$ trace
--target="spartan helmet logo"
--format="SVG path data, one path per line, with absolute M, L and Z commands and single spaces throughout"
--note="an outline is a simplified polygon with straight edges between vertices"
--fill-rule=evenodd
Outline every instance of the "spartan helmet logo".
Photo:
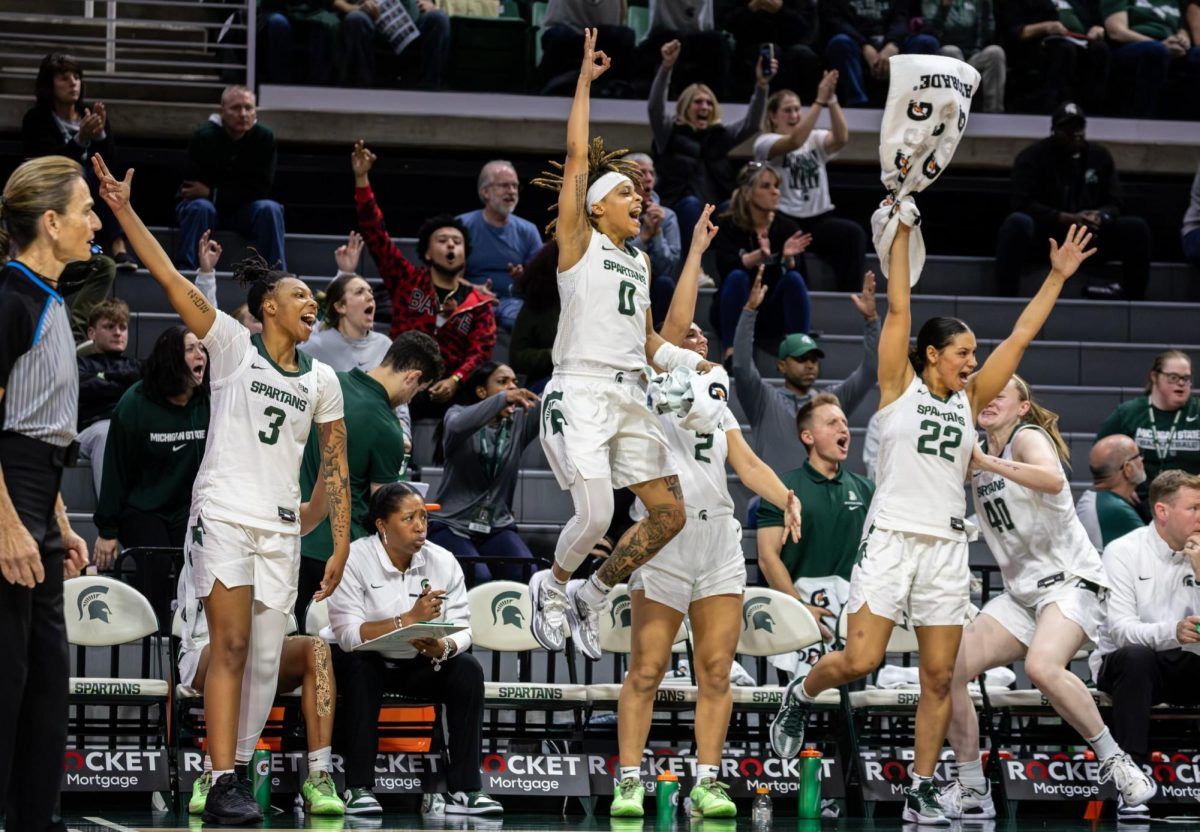
M 698 514 L 699 519 L 704 520 L 708 520 L 708 514 L 707 510 L 700 510 Z
M 728 391 L 725 385 L 718 382 L 713 382 L 708 389 L 708 393 L 711 398 L 721 401 L 728 401 Z
M 909 118 L 915 121 L 923 121 L 929 119 L 933 112 L 933 105 L 927 102 L 919 102 L 915 100 L 910 100 L 907 112 Z
M 769 610 L 772 601 L 768 597 L 758 596 L 747 600 L 743 605 L 743 613 L 744 629 L 751 630 L 764 630 L 773 633 L 774 621 Z
M 935 157 L 935 153 L 930 153 L 923 165 L 923 172 L 926 177 L 931 180 L 937 177 L 942 170 Z
M 942 122 L 935 126 L 932 132 L 932 136 L 940 136 L 945 132 L 946 126 L 944 122 Z
M 610 609 L 610 620 L 612 627 L 617 628 L 617 627 L 628 628 L 631 626 L 631 604 L 629 594 L 622 594 L 612 602 Z
M 903 153 L 903 151 L 898 149 L 895 154 L 894 163 L 899 172 L 899 181 L 903 183 L 909 174 L 911 163 L 911 157 Z
M 100 620 L 109 624 L 110 608 L 102 597 L 110 591 L 107 586 L 97 585 L 83 590 L 77 598 L 77 607 L 79 614 L 79 620 L 83 622 L 85 611 L 89 620 Z
M 519 629 L 523 628 L 523 617 L 519 604 L 521 593 L 514 591 L 507 591 L 498 594 L 492 601 L 491 607 L 494 624 L 511 625 Z
M 543 403 L 543 431 L 549 430 L 551 434 L 562 434 L 564 426 L 568 424 L 566 419 L 561 410 L 563 395 L 562 391 L 555 391 L 545 397 Z

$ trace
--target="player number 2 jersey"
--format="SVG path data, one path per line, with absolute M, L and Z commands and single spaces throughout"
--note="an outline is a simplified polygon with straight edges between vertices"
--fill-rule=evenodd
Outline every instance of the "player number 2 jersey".
M 633 249 L 616 247 L 608 237 L 592 228 L 589 246 L 579 262 L 566 271 L 557 273 L 561 307 L 558 329 L 552 352 L 554 366 L 565 370 L 598 365 L 618 371 L 641 371 L 648 362 L 645 354 L 646 314 L 650 306 L 649 283 L 650 271 L 643 254 Z
M 206 451 L 193 489 L 192 515 L 203 511 L 211 518 L 264 530 L 299 533 L 299 474 L 304 448 L 314 421 L 321 424 L 343 418 L 343 399 L 334 370 L 297 350 L 298 372 L 286 372 L 271 360 L 260 339 L 231 317 L 219 311 L 212 327 L 202 342 L 208 350 L 211 387 L 211 415 Z
M 727 431 L 740 429 L 738 421 L 726 407 L 718 430 L 711 434 L 703 434 L 682 428 L 676 415 L 672 413 L 662 414 L 659 418 L 667 437 L 671 452 L 680 470 L 679 476 L 685 504 L 689 509 L 726 513 L 734 512 L 734 504 L 729 492 L 726 471 L 728 452 Z
M 957 391 L 944 400 L 932 394 L 919 375 L 915 375 L 902 395 L 878 412 L 879 446 L 876 468 L 877 486 L 864 526 L 933 536 L 965 542 L 965 482 L 976 434 L 971 408 L 965 391 Z
M 1000 568 L 1006 590 L 1020 602 L 1032 605 L 1042 590 L 1056 585 L 1069 576 L 1083 578 L 1103 586 L 1108 584 L 1101 560 L 1076 513 L 1069 484 L 1065 476 L 1061 489 L 1053 495 L 1034 491 L 992 472 L 974 471 L 972 475 L 972 486 L 977 518 L 982 533 Z M 1042 429 L 1033 425 L 1023 425 L 1014 430 L 1000 457 L 1012 461 L 1013 443 L 1019 433 L 1025 430 L 1034 430 L 1046 435 Z

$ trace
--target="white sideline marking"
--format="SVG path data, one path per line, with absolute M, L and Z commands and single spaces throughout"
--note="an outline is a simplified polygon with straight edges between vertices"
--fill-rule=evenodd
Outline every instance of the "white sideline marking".
M 84 817 L 83 819 L 89 822 L 120 832 L 137 832 L 137 830 L 97 817 Z

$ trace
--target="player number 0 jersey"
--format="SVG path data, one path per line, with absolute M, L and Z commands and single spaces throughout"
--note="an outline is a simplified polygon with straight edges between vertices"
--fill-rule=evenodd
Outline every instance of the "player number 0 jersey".
M 278 367 L 269 357 L 259 335 L 251 337 L 248 330 L 231 317 L 219 311 L 213 326 L 202 341 L 208 352 L 211 384 L 211 418 L 205 454 L 194 486 L 191 512 L 193 516 L 202 511 L 211 518 L 264 530 L 299 533 L 299 475 L 302 456 L 313 423 L 333 422 L 343 417 L 343 402 L 339 383 L 333 369 L 297 350 L 298 372 L 287 372 Z
M 554 367 L 569 370 L 580 365 L 599 365 L 619 371 L 641 371 L 645 365 L 646 315 L 650 305 L 649 285 L 650 271 L 644 254 L 628 247 L 619 249 L 604 235 L 593 229 L 588 247 L 579 262 L 566 271 L 557 273 L 561 307 L 558 329 L 552 352 Z

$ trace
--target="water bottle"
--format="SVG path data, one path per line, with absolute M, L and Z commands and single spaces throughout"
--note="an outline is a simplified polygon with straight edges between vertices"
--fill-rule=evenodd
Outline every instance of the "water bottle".
M 773 815 L 772 804 L 769 794 L 769 789 L 765 786 L 760 786 L 756 788 L 756 796 L 752 806 L 752 825 L 756 827 L 770 827 Z
M 271 752 L 268 746 L 260 740 L 251 758 L 248 768 L 248 774 L 252 793 L 257 804 L 264 813 L 269 812 L 271 807 Z
M 658 775 L 655 789 L 656 811 L 656 823 L 670 826 L 676 814 L 676 804 L 678 800 L 679 786 L 678 777 L 669 770 Z
M 822 756 L 820 752 L 810 745 L 800 753 L 800 778 L 798 794 L 798 817 L 802 819 L 820 819 L 822 810 L 821 785 Z

